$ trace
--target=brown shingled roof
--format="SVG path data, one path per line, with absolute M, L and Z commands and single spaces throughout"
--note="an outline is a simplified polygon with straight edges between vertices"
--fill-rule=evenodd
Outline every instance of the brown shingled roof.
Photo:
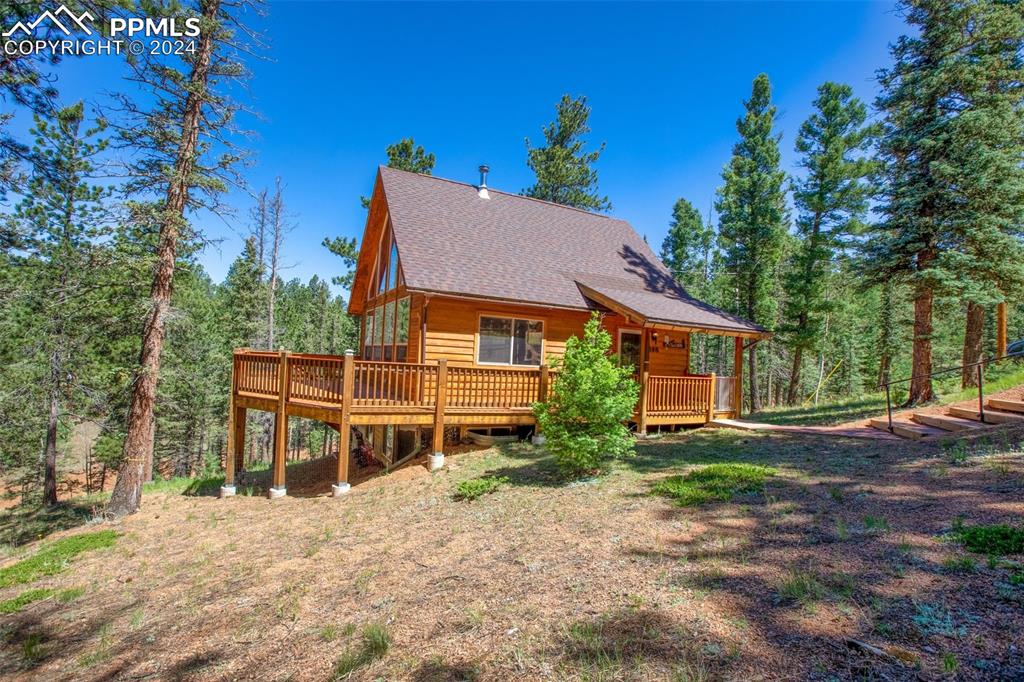
M 476 186 L 381 166 L 382 185 L 408 289 L 578 309 L 592 309 L 601 305 L 629 310 L 630 316 L 653 323 L 755 334 L 764 331 L 761 327 L 690 297 L 630 225 L 622 220 L 488 188 L 490 199 L 479 198 Z

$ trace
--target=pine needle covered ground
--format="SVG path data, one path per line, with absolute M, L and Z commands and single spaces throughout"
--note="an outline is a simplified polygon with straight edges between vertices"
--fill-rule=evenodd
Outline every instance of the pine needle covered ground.
M 362 483 L 345 499 L 293 497 L 277 501 L 245 496 L 221 500 L 169 485 L 146 495 L 142 512 L 118 524 L 89 524 L 9 549 L 4 575 L 30 575 L 8 567 L 59 554 L 67 560 L 0 590 L 0 676 L 10 679 L 267 679 L 272 680 L 653 679 L 912 679 L 956 674 L 968 679 L 1024 677 L 1018 634 L 1024 611 L 1024 579 L 1015 531 L 1024 516 L 1024 429 L 998 426 L 981 440 L 923 444 L 704 429 L 640 443 L 636 455 L 598 479 L 565 482 L 549 457 L 528 444 L 457 454 L 438 475 L 416 467 Z M 709 486 L 712 493 L 679 506 L 673 492 L 689 484 Z M 61 537 L 90 537 L 67 545 Z

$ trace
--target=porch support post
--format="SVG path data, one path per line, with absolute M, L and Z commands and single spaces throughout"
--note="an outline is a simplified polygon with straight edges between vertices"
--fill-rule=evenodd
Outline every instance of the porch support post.
M 640 370 L 639 375 L 641 383 L 638 404 L 638 432 L 642 437 L 646 436 L 648 427 L 647 420 L 647 396 L 649 380 L 648 359 L 648 330 L 644 327 L 641 331 L 640 366 Z
M 444 455 L 443 451 L 444 439 L 444 412 L 446 405 L 447 375 L 447 359 L 442 358 L 438 361 L 437 384 L 433 429 L 432 448 L 432 454 L 428 456 L 429 462 L 429 471 L 435 471 L 444 467 Z
M 1005 356 L 1007 352 L 1008 342 L 1008 333 L 1007 304 L 1005 300 L 997 305 L 997 347 L 996 356 L 1001 357 Z
M 538 402 L 546 402 L 549 391 L 549 366 L 545 364 L 540 366 L 540 373 L 538 393 Z M 534 434 L 532 441 L 534 445 L 543 445 L 546 440 L 544 436 L 541 432 L 541 426 L 539 421 L 536 421 Z
M 734 406 L 736 418 L 740 418 L 742 414 L 743 404 L 743 338 L 738 336 L 734 338 L 735 345 L 734 350 L 734 375 L 735 379 L 734 398 L 735 405 Z
M 336 498 L 345 494 L 351 489 L 348 481 L 350 452 L 351 424 L 351 407 L 354 395 L 354 351 L 350 349 L 345 351 L 343 367 L 342 390 L 342 402 L 340 419 L 338 425 L 338 457 L 336 475 L 336 483 L 332 487 L 332 493 Z
M 245 408 L 239 409 L 235 407 L 236 383 L 236 377 L 238 369 L 237 351 L 233 355 L 228 412 L 227 440 L 225 456 L 225 480 L 220 492 L 222 497 L 228 497 L 236 494 L 235 480 L 236 466 L 236 449 L 244 446 L 245 418 Z M 239 439 L 238 432 L 239 426 L 241 426 L 241 436 Z M 241 424 L 239 425 L 239 411 L 241 411 Z
M 707 422 L 709 423 L 714 420 L 716 392 L 716 375 L 713 371 L 710 375 L 708 398 L 707 417 Z
M 269 497 L 273 499 L 286 496 L 285 461 L 288 432 L 287 404 L 290 381 L 289 353 L 281 350 L 278 375 L 279 382 L 278 389 L 278 404 L 275 417 L 274 438 L 274 447 L 272 473 L 272 482 Z

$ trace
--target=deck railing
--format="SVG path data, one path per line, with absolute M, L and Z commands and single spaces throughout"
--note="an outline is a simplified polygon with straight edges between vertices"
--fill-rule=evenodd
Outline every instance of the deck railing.
M 354 387 L 353 406 L 426 407 L 435 406 L 436 398 L 438 364 L 401 363 L 359 360 L 353 362 L 354 376 Z
M 358 360 L 353 357 L 237 350 L 234 357 L 234 391 L 240 394 L 282 402 L 281 387 L 285 392 L 283 402 L 307 403 L 331 408 L 344 405 L 347 397 L 350 407 L 362 412 L 400 408 L 406 411 L 444 410 L 494 412 L 520 412 L 529 410 L 534 403 L 549 396 L 555 375 L 545 366 L 535 369 L 520 368 L 447 366 L 447 362 L 427 363 L 404 363 Z M 664 376 L 644 375 L 645 385 L 638 413 L 663 420 L 672 417 L 694 418 L 706 416 L 710 419 L 714 410 L 731 411 L 737 394 L 735 378 L 710 375 Z
M 447 375 L 447 403 L 450 408 L 492 408 L 504 410 L 529 408 L 539 400 L 542 382 L 546 385 L 546 368 L 531 370 L 496 368 L 483 368 L 449 367 Z
M 713 376 L 648 376 L 644 395 L 646 414 L 650 417 L 666 417 L 670 416 L 691 417 L 706 415 L 709 411 L 714 381 Z

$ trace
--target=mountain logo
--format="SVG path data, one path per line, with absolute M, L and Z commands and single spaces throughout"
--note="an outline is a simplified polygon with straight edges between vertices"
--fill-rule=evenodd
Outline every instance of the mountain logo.
M 2 37 L 10 37 L 20 32 L 30 36 L 34 34 L 35 29 L 45 21 L 48 21 L 67 36 L 71 36 L 73 32 L 81 32 L 88 36 L 93 34 L 87 23 L 95 20 L 92 14 L 84 10 L 81 15 L 77 16 L 70 10 L 63 5 L 54 11 L 46 10 L 33 21 L 27 24 L 19 21 L 9 30 L 2 33 Z

